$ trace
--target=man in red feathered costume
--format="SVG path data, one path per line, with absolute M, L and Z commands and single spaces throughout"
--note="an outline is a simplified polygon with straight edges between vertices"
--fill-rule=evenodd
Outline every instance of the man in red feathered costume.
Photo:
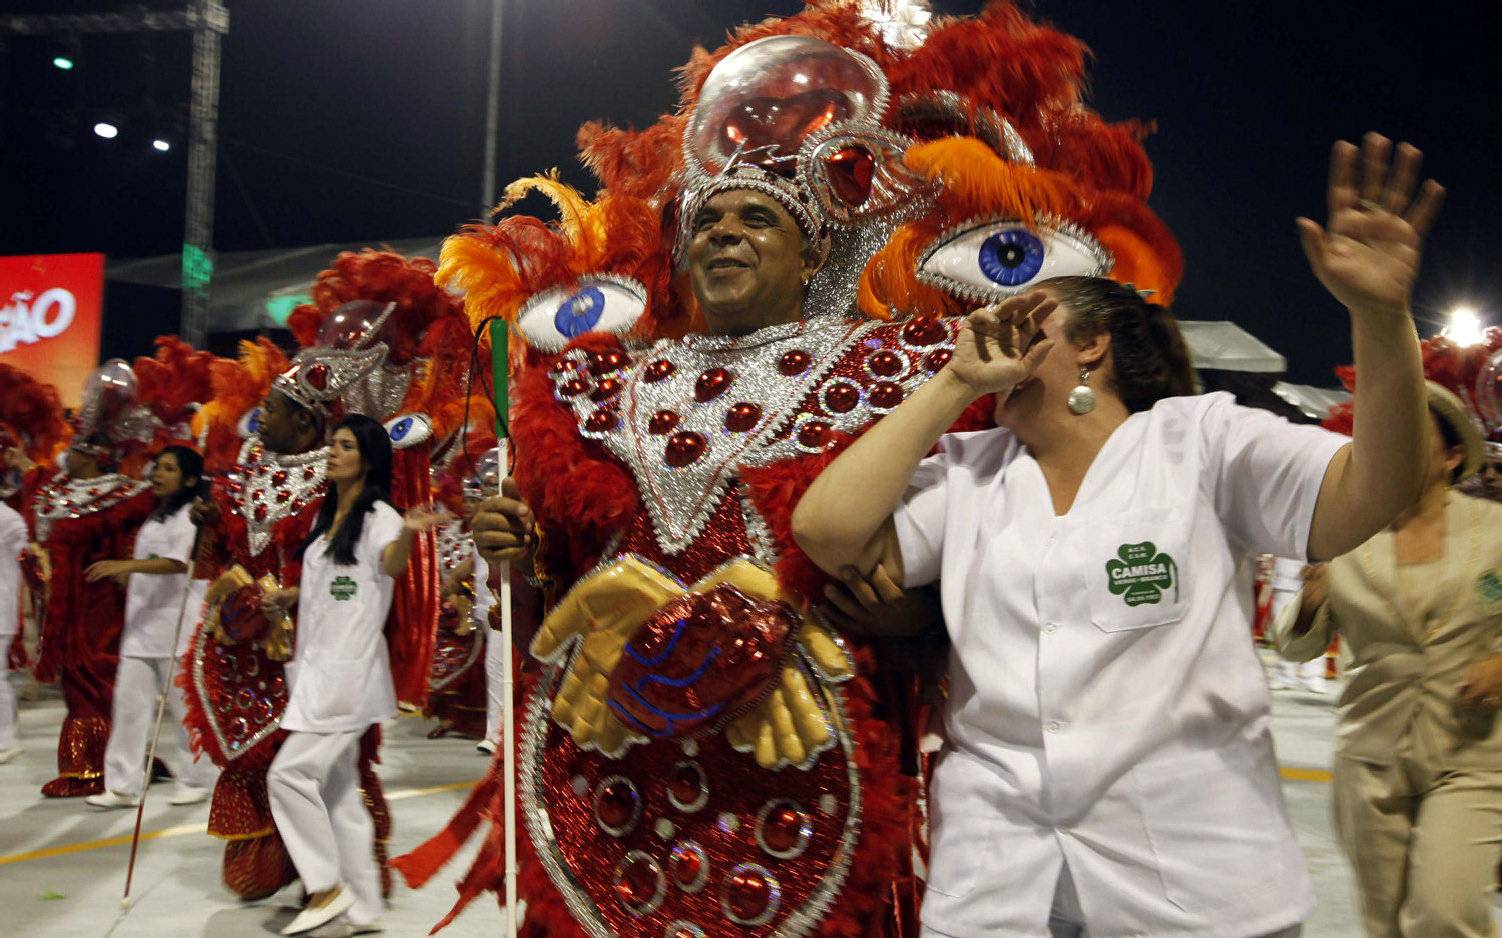
M 850 621 L 812 604 L 827 585 L 789 538 L 790 508 L 830 457 L 942 367 L 952 346 L 952 321 L 932 317 L 997 302 L 1049 274 L 1108 274 L 1166 291 L 1177 281 L 1178 249 L 1141 202 L 1151 177 L 1133 131 L 1110 127 L 1079 103 L 1083 47 L 998 3 L 981 18 L 942 24 L 920 49 L 864 20 L 853 3 L 816 3 L 801 15 L 740 30 L 727 48 L 690 61 L 684 112 L 640 134 L 589 127 L 581 136 L 608 193 L 592 205 L 556 195 L 564 220 L 553 235 L 515 217 L 448 242 L 440 275 L 467 289 L 472 317 L 506 316 L 530 348 L 515 384 L 516 488 L 485 505 L 476 539 L 494 560 L 528 557 L 566 593 L 550 610 L 530 649 L 549 666 L 528 695 L 518 755 L 525 934 L 742 935 L 915 933 L 913 853 L 922 849 L 918 784 L 899 769 L 898 746 L 913 717 L 906 700 L 886 693 L 898 668 L 870 640 L 831 632 Z M 656 209 L 672 201 L 675 172 L 686 182 L 677 199 L 677 243 L 694 297 L 680 307 L 657 251 L 629 223 L 634 199 Z M 486 815 L 505 821 L 495 772 L 445 833 L 397 862 L 410 881 L 421 882 Z M 499 826 L 460 885 L 462 902 L 501 883 Z M 897 601 L 897 589 L 878 576 L 849 585 L 856 596 Z M 621 341 L 683 334 L 676 310 L 711 333 L 656 343 Z M 1009 247 L 979 265 L 975 248 L 994 239 Z M 850 318 L 858 281 L 860 310 L 880 322 Z
M 117 360 L 100 367 L 87 383 L 75 435 L 66 452 L 63 472 L 50 475 L 49 468 L 20 461 L 27 474 L 26 516 L 34 539 L 42 546 L 50 572 L 35 676 L 42 681 L 57 681 L 62 687 L 67 710 L 58 741 L 58 776 L 41 789 L 46 797 L 79 797 L 102 792 L 104 749 L 108 739 L 115 672 L 124 617 L 124 590 L 111 579 L 89 582 L 83 574 L 93 562 L 130 554 L 137 530 L 155 503 L 148 486 L 116 471 L 122 458 L 152 439 L 155 419 L 138 402 L 135 377 L 128 365 Z

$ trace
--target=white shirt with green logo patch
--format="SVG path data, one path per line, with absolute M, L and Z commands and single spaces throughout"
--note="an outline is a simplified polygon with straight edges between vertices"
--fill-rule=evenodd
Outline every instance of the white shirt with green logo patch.
M 303 554 L 294 655 L 286 670 L 290 696 L 281 724 L 288 731 L 326 733 L 359 730 L 395 715 L 397 706 L 384 631 L 396 581 L 385 574 L 380 560 L 384 549 L 401 535 L 402 517 L 390 504 L 378 501 L 367 515 L 355 551 L 356 563 L 348 567 L 334 563 L 329 540 L 320 536 Z
M 1268 692 L 1250 640 L 1253 595 L 1237 569 L 1248 552 L 1304 556 L 1317 494 L 1329 461 L 1347 439 L 1236 405 L 1229 394 L 1168 399 L 1128 419 L 1104 444 L 1067 514 L 1056 517 L 1039 464 L 1005 429 L 944 437 L 936 455 L 922 462 L 894 519 L 909 587 L 939 580 L 952 646 L 945 746 L 932 787 L 933 846 L 923 913 L 925 925 L 948 936 L 1046 935 L 1050 907 L 1066 861 L 1092 935 L 1191 938 L 1264 935 L 1295 925 L 1313 909 L 1313 891 L 1283 803 L 1271 742 Z

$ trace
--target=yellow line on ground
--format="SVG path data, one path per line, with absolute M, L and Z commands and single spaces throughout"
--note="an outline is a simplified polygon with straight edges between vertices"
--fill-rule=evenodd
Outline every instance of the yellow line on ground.
M 1288 780 L 1327 783 L 1331 782 L 1333 777 L 1330 771 L 1321 769 L 1285 766 L 1280 766 L 1280 774 L 1283 779 Z
M 129 845 L 132 839 L 131 834 L 112 837 L 0 856 L 0 865 L 31 861 L 99 849 Z M 396 801 L 473 787 L 480 780 L 472 780 L 432 786 L 394 791 L 386 795 L 387 801 Z M 181 825 L 157 830 L 141 832 L 141 841 L 207 833 L 207 823 Z

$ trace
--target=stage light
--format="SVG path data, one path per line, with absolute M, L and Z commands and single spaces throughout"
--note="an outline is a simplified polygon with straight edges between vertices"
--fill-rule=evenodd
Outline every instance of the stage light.
M 73 69 L 75 65 L 74 61 L 70 57 L 59 55 L 52 58 L 52 63 L 58 70 L 68 71 Z
M 152 141 L 152 145 L 154 149 L 160 152 L 168 152 L 170 149 L 170 145 L 168 141 L 159 138 Z
M 93 132 L 98 136 L 105 139 L 112 139 L 118 136 L 119 130 L 115 125 L 107 122 L 99 122 L 94 125 Z
M 1465 346 L 1480 344 L 1484 338 L 1480 317 L 1474 308 L 1467 306 L 1457 306 L 1449 312 L 1449 323 L 1442 332 L 1444 336 L 1458 345 Z

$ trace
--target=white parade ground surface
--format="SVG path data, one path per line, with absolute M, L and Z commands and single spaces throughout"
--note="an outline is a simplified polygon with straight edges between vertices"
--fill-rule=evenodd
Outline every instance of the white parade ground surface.
M 291 919 L 301 896 L 295 885 L 266 901 L 239 903 L 219 883 L 222 844 L 203 833 L 208 806 L 172 807 L 167 802 L 171 783 L 156 785 L 148 804 L 130 908 L 122 913 L 121 899 L 134 810 L 93 810 L 78 800 L 44 800 L 37 791 L 52 775 L 57 728 L 63 713 L 61 700 L 22 701 L 21 725 L 24 753 L 0 771 L 0 934 L 22 938 L 163 938 L 261 938 L 274 934 Z M 1328 696 L 1281 690 L 1274 694 L 1275 734 L 1289 807 L 1316 883 L 1320 903 L 1305 930 L 1305 938 L 1358 938 L 1361 932 L 1355 917 L 1350 873 L 1334 839 L 1328 809 L 1333 704 L 1338 685 L 1332 682 Z M 467 740 L 425 740 L 429 722 L 405 717 L 388 725 L 381 770 L 394 816 L 393 855 L 406 851 L 450 818 L 470 785 L 482 775 L 486 761 Z M 467 866 L 473 847 L 417 893 L 398 885 L 385 918 L 387 936 L 421 936 L 447 911 L 455 895 L 452 884 Z M 455 938 L 501 935 L 504 917 L 488 895 L 476 903 L 441 934 Z

